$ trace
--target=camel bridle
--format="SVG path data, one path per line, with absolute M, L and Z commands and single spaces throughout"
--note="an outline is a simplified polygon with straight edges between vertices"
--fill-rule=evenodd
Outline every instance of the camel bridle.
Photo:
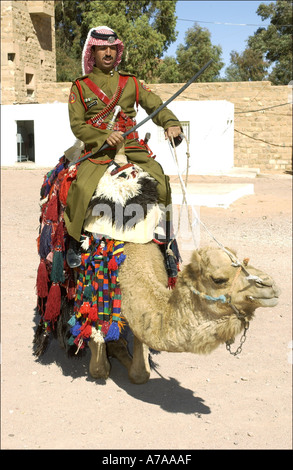
M 232 266 L 237 268 L 237 270 L 231 284 L 231 286 L 227 294 L 216 297 L 203 293 L 199 291 L 184 281 L 184 282 L 191 291 L 192 292 L 201 298 L 207 301 L 218 302 L 229 305 L 232 309 L 238 320 L 240 320 L 243 324 L 244 330 L 242 335 L 240 339 L 240 343 L 235 352 L 231 350 L 231 346 L 234 342 L 234 338 L 226 341 L 226 348 L 232 356 L 236 356 L 242 352 L 242 347 L 246 339 L 246 334 L 249 328 L 249 322 L 247 318 L 246 319 L 247 314 L 243 313 L 231 302 L 232 298 L 232 294 L 237 280 L 243 270 L 246 276 L 247 280 L 257 282 L 260 284 L 265 285 L 264 281 L 257 276 L 252 275 L 247 271 L 246 267 L 249 261 L 249 258 L 245 258 L 242 263 L 238 260 L 226 249 L 224 249 L 232 261 Z

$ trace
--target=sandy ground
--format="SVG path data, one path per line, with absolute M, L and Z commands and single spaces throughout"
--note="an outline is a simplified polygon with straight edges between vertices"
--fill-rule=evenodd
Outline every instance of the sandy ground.
M 94 381 L 88 374 L 88 356 L 82 361 L 67 358 L 54 340 L 40 362 L 32 355 L 32 342 L 35 325 L 34 310 L 36 304 L 35 283 L 38 258 L 36 247 L 39 211 L 39 191 L 45 170 L 35 169 L 25 170 L 3 169 L 1 174 L 2 276 L 1 314 L 2 324 L 2 394 L 1 449 L 125 449 L 172 449 L 246 449 L 292 449 L 292 323 L 291 286 L 292 282 L 291 213 L 292 177 L 288 175 L 262 175 L 256 178 L 236 181 L 254 184 L 256 194 L 241 198 L 228 208 L 200 208 L 201 219 L 220 242 L 237 250 L 239 258 L 249 257 L 251 264 L 271 274 L 282 289 L 279 305 L 272 309 L 259 309 L 251 325 L 241 355 L 236 357 L 229 354 L 223 345 L 209 356 L 197 356 L 185 353 L 162 353 L 153 357 L 158 366 L 152 372 L 150 381 L 144 385 L 133 385 L 128 381 L 127 372 L 116 360 L 112 360 L 111 377 L 106 381 Z M 237 182 L 227 177 L 215 178 L 201 176 L 191 182 Z M 214 244 L 205 231 L 201 230 L 201 245 Z M 181 250 L 185 263 L 191 253 L 181 245 Z

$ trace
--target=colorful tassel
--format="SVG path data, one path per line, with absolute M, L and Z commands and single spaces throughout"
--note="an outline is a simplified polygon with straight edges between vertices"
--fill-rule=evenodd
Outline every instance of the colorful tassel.
M 77 170 L 76 166 L 69 168 L 66 173 L 61 184 L 59 192 L 59 198 L 62 204 L 65 206 L 69 189 L 74 179 L 76 179 L 77 171 Z
M 113 256 L 109 262 L 108 265 L 108 269 L 111 271 L 116 271 L 118 269 L 118 265 L 115 257 Z
M 97 321 L 98 319 L 98 315 L 97 306 L 96 304 L 90 308 L 88 315 L 88 320 L 92 322 L 93 323 Z
M 72 315 L 69 321 L 68 320 L 68 324 L 72 327 L 76 324 L 76 319 L 75 315 Z
M 59 250 L 61 249 L 58 249 L 54 251 L 52 266 L 50 277 L 50 278 L 53 283 L 62 283 L 65 281 L 64 270 L 64 260 L 62 251 Z
M 110 325 L 111 324 L 107 321 L 101 321 L 100 323 L 101 327 L 101 331 L 104 336 L 106 336 L 108 332 Z
M 92 301 L 92 289 L 91 285 L 87 285 L 89 286 L 86 286 L 84 290 L 83 297 L 86 301 Z
M 170 289 L 174 289 L 176 285 L 177 279 L 177 277 L 169 277 L 168 280 L 168 288 Z
M 60 313 L 61 303 L 61 292 L 60 287 L 58 283 L 53 283 L 51 287 L 48 295 L 46 307 L 44 316 L 44 320 L 50 322 L 53 326 Z
M 89 339 L 92 333 L 92 326 L 87 322 L 86 322 L 81 326 L 80 331 L 80 336 L 85 339 Z
M 49 200 L 46 213 L 46 219 L 51 221 L 52 222 L 58 222 L 59 215 L 58 214 L 58 199 L 56 194 L 55 193 Z
M 39 244 L 39 254 L 41 258 L 45 259 L 51 251 L 52 249 L 51 237 L 52 233 L 52 228 L 51 224 L 45 224 L 41 232 Z
M 53 248 L 60 247 L 62 251 L 65 251 L 64 234 L 64 225 L 63 221 L 60 221 L 57 226 L 57 227 L 55 231 L 53 235 L 52 233 L 52 242 Z
M 119 339 L 120 333 L 119 328 L 117 322 L 112 322 L 110 326 L 107 334 L 105 338 L 105 342 L 112 341 L 116 341 Z
M 75 337 L 77 337 L 80 333 L 81 324 L 78 322 L 76 322 L 70 330 L 70 333 Z
M 104 239 L 95 239 L 92 235 L 89 239 L 88 250 L 82 254 L 82 261 L 76 286 L 76 294 L 74 307 L 75 317 L 78 322 L 78 326 L 74 325 L 71 329 L 72 336 L 75 337 L 74 342 L 77 347 L 77 352 L 85 347 L 89 338 L 97 332 L 104 341 L 115 341 L 119 339 L 120 334 L 120 330 L 123 326 L 123 322 L 121 318 L 121 293 L 118 282 L 118 271 L 119 265 L 123 262 L 126 257 L 123 253 L 124 243 L 112 240 Z M 73 323 L 72 319 L 69 323 Z
M 37 296 L 41 298 L 46 298 L 48 295 L 48 283 L 49 281 L 48 274 L 46 266 L 44 259 L 41 259 L 38 269 L 37 274 L 36 286 Z
M 126 259 L 126 255 L 125 255 L 122 253 L 119 257 L 117 261 L 118 266 Z

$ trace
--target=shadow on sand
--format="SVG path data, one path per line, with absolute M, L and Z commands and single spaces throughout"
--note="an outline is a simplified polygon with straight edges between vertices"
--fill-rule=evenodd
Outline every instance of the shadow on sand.
M 211 410 L 204 402 L 202 398 L 194 396 L 193 390 L 185 388 L 173 377 L 165 378 L 159 373 L 157 364 L 153 366 L 150 380 L 146 384 L 140 385 L 132 384 L 129 380 L 127 370 L 115 359 L 111 357 L 111 371 L 109 380 L 112 380 L 117 386 L 125 391 L 130 396 L 137 400 L 156 405 L 168 412 L 173 413 L 196 414 L 199 416 L 203 414 L 210 414 Z M 91 382 L 95 382 L 97 386 L 105 386 L 108 381 L 102 380 L 95 380 L 89 376 L 88 367 L 90 356 L 90 350 L 86 351 L 81 359 L 67 357 L 66 353 L 61 349 L 57 340 L 52 339 L 48 348 L 41 358 L 37 359 L 39 363 L 46 365 L 54 363 L 61 369 L 60 372 L 66 376 L 70 376 L 74 379 L 84 377 Z

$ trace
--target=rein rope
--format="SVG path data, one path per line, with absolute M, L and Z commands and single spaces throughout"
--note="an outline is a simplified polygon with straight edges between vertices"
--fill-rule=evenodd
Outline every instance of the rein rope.
M 192 211 L 193 215 L 196 220 L 192 222 L 189 217 L 189 221 L 191 232 L 193 225 L 197 222 L 202 225 L 202 226 L 209 235 L 218 245 L 230 258 L 233 266 L 237 267 L 241 267 L 245 274 L 248 280 L 252 280 L 261 284 L 264 284 L 263 280 L 256 276 L 252 275 L 247 271 L 246 267 L 247 263 L 245 263 L 246 257 L 242 263 L 237 259 L 233 253 L 232 253 L 218 240 L 216 238 L 199 218 L 193 206 L 190 204 Z M 189 160 L 190 156 L 189 149 L 189 143 L 185 135 L 181 134 L 185 138 L 187 146 L 187 150 L 186 152 L 187 156 L 186 175 L 186 185 L 184 182 L 181 174 L 179 168 L 178 160 L 175 146 L 173 137 L 171 135 L 172 144 L 174 153 L 172 152 L 172 148 L 170 142 L 169 143 L 170 149 L 176 165 L 179 178 L 183 195 L 182 205 L 185 203 L 188 207 L 188 197 L 187 190 L 188 176 Z M 179 223 L 180 226 L 180 220 Z

